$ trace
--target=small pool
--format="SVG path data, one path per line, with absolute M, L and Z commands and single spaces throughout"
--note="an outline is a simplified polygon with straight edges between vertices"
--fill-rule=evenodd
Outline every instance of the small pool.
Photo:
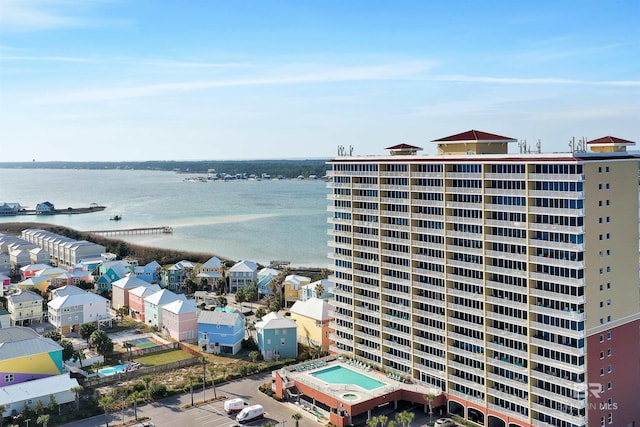
M 128 365 L 126 364 L 121 364 L 123 365 L 118 365 L 110 367 L 100 369 L 98 373 L 100 377 L 101 376 L 110 376 L 120 372 L 125 372 L 126 369 Z
M 366 390 L 373 390 L 386 385 L 386 383 L 377 380 L 371 377 L 341 366 L 335 366 L 322 370 L 309 374 L 321 380 L 331 384 L 354 384 Z
M 341 395 L 341 398 L 346 401 L 351 401 L 356 400 L 360 398 L 360 396 L 354 393 L 346 393 Z

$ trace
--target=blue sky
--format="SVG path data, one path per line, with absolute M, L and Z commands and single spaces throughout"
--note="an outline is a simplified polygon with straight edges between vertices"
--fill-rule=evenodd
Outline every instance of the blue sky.
M 640 142 L 640 0 L 600 1 L 389 1 L 339 0 L 308 1 L 120 0 L 0 0 L 0 161 L 78 161 L 330 158 L 337 155 L 337 146 L 353 147 L 353 155 L 383 154 L 386 147 L 403 142 L 423 147 L 425 154 L 436 153 L 432 140 L 474 128 L 527 141 L 532 145 L 541 138 L 543 151 L 567 151 L 570 137 L 593 139 L 609 135 Z

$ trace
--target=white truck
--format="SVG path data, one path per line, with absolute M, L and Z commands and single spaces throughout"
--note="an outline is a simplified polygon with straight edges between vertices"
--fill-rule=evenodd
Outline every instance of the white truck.
M 227 414 L 231 414 L 239 412 L 250 404 L 245 400 L 241 398 L 234 398 L 224 401 L 224 409 Z
M 241 424 L 245 424 L 255 420 L 262 419 L 264 416 L 264 409 L 261 405 L 258 404 L 246 407 L 240 411 L 236 417 L 236 421 Z

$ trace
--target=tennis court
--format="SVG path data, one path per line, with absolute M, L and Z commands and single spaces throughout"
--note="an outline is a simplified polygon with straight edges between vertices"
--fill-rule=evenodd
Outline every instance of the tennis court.
M 138 348 L 139 349 L 144 349 L 161 345 L 163 344 L 158 342 L 157 341 L 150 337 L 142 337 L 140 338 L 134 339 L 129 341 L 133 346 Z

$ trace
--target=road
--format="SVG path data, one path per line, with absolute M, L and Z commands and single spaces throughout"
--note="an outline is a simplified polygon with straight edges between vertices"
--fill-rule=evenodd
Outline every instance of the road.
M 138 417 L 149 417 L 157 427 L 181 426 L 188 427 L 204 426 L 221 427 L 237 426 L 233 416 L 227 416 L 223 409 L 223 400 L 197 405 L 198 401 L 203 402 L 203 391 L 194 392 L 195 407 L 183 410 L 183 406 L 191 403 L 191 393 L 177 395 L 138 407 Z M 254 376 L 216 386 L 216 395 L 228 398 L 242 397 L 252 404 L 262 404 L 266 413 L 265 419 L 246 424 L 250 426 L 262 426 L 265 422 L 270 421 L 282 427 L 295 427 L 295 422 L 291 417 L 295 412 L 299 412 L 303 417 L 299 422 L 299 427 L 316 427 L 324 425 L 311 418 L 309 414 L 303 411 L 296 411 L 292 404 L 280 403 L 258 391 L 259 385 L 271 381 L 271 373 Z M 104 414 L 94 417 L 66 424 L 65 427 L 91 427 L 106 426 Z M 123 413 L 120 411 L 109 416 L 109 425 L 114 426 L 123 423 Z M 133 419 L 133 408 L 128 408 L 124 413 L 124 419 L 127 423 Z M 209 399 L 214 396 L 214 389 L 210 387 L 205 392 L 205 397 Z

